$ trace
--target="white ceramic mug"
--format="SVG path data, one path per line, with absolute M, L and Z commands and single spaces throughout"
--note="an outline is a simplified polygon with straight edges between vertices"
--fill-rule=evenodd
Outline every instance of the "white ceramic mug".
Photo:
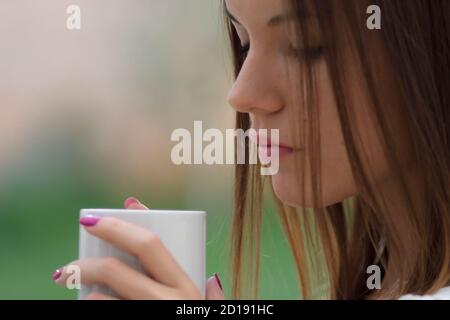
M 141 210 L 119 209 L 82 209 L 80 212 L 80 217 L 88 215 L 101 216 L 112 216 L 145 228 L 155 234 L 160 238 L 182 268 L 197 286 L 201 293 L 205 296 L 206 234 L 206 211 L 160 210 Z M 108 243 L 89 234 L 82 225 L 80 226 L 79 241 L 79 259 L 90 257 L 99 257 L 112 256 L 128 264 L 135 269 L 141 272 L 145 273 L 144 269 L 137 259 Z M 93 291 L 115 296 L 115 293 L 110 289 L 96 285 L 92 286 L 81 285 L 78 295 L 78 299 L 82 299 Z

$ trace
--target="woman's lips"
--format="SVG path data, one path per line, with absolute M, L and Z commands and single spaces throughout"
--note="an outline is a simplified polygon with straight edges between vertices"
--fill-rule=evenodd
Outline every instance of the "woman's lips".
M 274 149 L 277 148 L 278 150 L 278 156 L 281 158 L 289 155 L 293 153 L 295 149 L 288 147 L 276 145 L 258 145 L 258 150 L 260 158 L 269 157 L 271 157 L 272 154 Z
M 258 153 L 260 158 L 264 159 L 267 157 L 271 157 L 273 153 L 273 150 L 278 149 L 278 154 L 279 158 L 285 157 L 295 152 L 295 149 L 279 142 L 280 141 L 276 141 L 277 144 L 272 144 L 272 139 L 267 134 L 257 133 L 254 135 L 250 135 L 250 139 L 257 144 L 258 148 Z

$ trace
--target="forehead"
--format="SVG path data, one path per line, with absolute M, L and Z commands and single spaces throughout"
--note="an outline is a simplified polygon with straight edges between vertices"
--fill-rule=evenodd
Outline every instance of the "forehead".
M 279 15 L 286 12 L 288 1 L 284 0 L 225 0 L 225 4 L 227 9 L 241 24 L 245 26 L 258 25 L 266 24 L 272 17 Z

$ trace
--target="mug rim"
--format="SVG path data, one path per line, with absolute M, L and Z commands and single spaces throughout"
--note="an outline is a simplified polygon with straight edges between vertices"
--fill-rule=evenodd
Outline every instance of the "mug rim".
M 116 214 L 120 213 L 135 214 L 148 214 L 181 215 L 185 214 L 194 215 L 206 215 L 206 211 L 200 210 L 189 210 L 167 209 L 120 209 L 114 208 L 110 209 L 106 208 L 84 208 L 80 210 L 80 215 L 92 214 L 97 213 L 102 214 L 109 213 Z

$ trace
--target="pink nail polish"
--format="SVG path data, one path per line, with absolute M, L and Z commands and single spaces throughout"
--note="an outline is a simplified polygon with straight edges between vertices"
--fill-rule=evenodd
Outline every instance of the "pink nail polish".
M 96 225 L 100 218 L 101 217 L 91 215 L 87 215 L 82 217 L 81 217 L 79 221 L 80 224 L 88 227 Z
M 127 208 L 134 204 L 138 204 L 140 203 L 139 200 L 134 197 L 130 197 L 125 200 L 125 208 Z
M 222 285 L 219 277 L 217 273 L 214 273 L 214 276 L 218 285 L 223 292 L 223 290 Z
M 55 280 L 59 279 L 61 277 L 62 273 L 62 269 L 57 269 L 52 275 L 52 279 Z

